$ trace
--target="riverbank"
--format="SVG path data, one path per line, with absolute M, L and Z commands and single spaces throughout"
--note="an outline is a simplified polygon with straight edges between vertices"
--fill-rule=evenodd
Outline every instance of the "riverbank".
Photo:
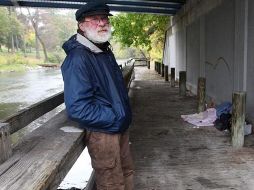
M 0 73 L 18 72 L 22 72 L 26 71 L 33 70 L 43 67 L 48 68 L 56 68 L 60 67 L 64 59 L 65 54 L 64 56 L 61 51 L 60 53 L 55 52 L 48 55 L 49 59 L 49 61 L 48 62 L 44 62 L 44 58 L 36 58 L 35 52 L 25 54 L 21 52 L 12 53 L 8 52 L 4 51 L 6 52 L 0 52 Z M 125 58 L 127 59 L 117 59 L 118 65 L 122 65 L 123 67 L 124 63 L 129 59 Z
M 19 72 L 26 71 L 34 69 L 41 67 L 56 67 L 61 64 L 59 64 L 51 62 L 45 63 L 43 59 L 44 58 L 37 59 L 34 54 L 27 54 L 25 57 L 23 54 L 19 53 L 15 53 L 1 52 L 0 55 L 0 73 L 11 72 Z

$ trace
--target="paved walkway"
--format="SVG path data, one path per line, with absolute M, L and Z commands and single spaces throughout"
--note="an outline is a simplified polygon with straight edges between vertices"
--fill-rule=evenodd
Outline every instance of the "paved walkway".
M 181 120 L 180 115 L 185 114 L 195 113 L 196 107 L 196 102 L 195 97 L 187 97 L 183 98 L 178 96 L 178 88 L 171 88 L 168 82 L 164 82 L 163 78 L 154 72 L 149 70 L 145 67 L 135 67 L 136 79 L 132 84 L 130 93 L 133 109 L 133 124 L 130 132 L 132 149 L 136 167 L 135 182 L 135 190 L 208 190 L 212 189 L 225 190 L 254 190 L 254 144 L 252 135 L 246 138 L 246 147 L 239 150 L 232 150 L 230 143 L 230 138 L 229 134 L 219 131 L 212 127 L 193 128 L 193 126 Z

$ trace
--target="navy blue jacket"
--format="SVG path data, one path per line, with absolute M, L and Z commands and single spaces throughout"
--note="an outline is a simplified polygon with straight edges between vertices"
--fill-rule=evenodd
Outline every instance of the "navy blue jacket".
M 123 133 L 129 126 L 131 122 L 131 112 L 127 90 L 125 86 L 121 71 L 118 66 L 114 56 L 110 49 L 103 51 L 96 46 L 84 37 L 78 34 L 71 37 L 68 41 L 64 43 L 63 48 L 67 55 L 61 67 L 64 83 L 64 96 L 67 113 L 70 118 L 78 122 L 82 128 L 92 131 L 96 131 L 108 133 Z

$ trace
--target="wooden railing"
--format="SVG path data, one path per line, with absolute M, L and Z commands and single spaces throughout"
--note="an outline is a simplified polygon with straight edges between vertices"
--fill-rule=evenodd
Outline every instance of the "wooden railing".
M 57 94 L 45 99 L 46 100 L 41 101 L 26 108 L 16 114 L 9 117 L 2 122 L 4 123 L 8 123 L 10 126 L 10 133 L 12 134 L 16 132 L 26 126 L 30 123 L 36 119 L 40 117 L 46 113 L 52 110 L 63 103 L 64 101 L 64 96 L 63 92 L 61 92 Z
M 20 130 L 36 119 L 60 105 L 64 102 L 64 98 L 63 91 L 53 96 L 35 104 L 10 117 L 5 120 L 0 122 L 0 184 L 1 190 L 43 190 L 56 189 L 67 173 L 73 165 L 85 147 L 85 143 L 84 139 L 85 135 L 85 131 L 70 131 L 74 127 L 78 127 L 76 123 L 68 119 L 66 115 L 65 110 L 59 113 L 37 129 L 27 135 L 16 145 L 12 148 L 10 137 L 10 135 Z M 135 60 L 132 59 L 122 70 L 126 86 L 129 86 L 132 78 Z M 88 185 L 92 188 L 91 181 Z

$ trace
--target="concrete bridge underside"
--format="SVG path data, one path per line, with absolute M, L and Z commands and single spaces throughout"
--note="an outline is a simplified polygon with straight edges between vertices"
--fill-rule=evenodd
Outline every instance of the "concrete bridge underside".
M 227 101 L 232 102 L 232 93 L 239 91 L 246 92 L 246 119 L 253 124 L 254 122 L 254 77 L 253 73 L 254 69 L 253 63 L 254 57 L 253 50 L 254 52 L 254 1 L 248 0 L 188 0 L 184 6 L 172 19 L 167 31 L 165 47 L 164 52 L 163 63 L 170 68 L 175 67 L 176 77 L 179 78 L 179 71 L 187 71 L 187 88 L 196 94 L 197 90 L 198 77 L 206 77 L 206 102 L 211 102 L 218 104 Z
M 133 123 L 130 131 L 131 145 L 136 167 L 135 180 L 135 189 L 142 190 L 206 190 L 211 189 L 230 190 L 237 190 L 241 189 L 252 190 L 254 183 L 254 166 L 254 148 L 253 150 L 254 143 L 252 135 L 245 138 L 245 144 L 243 149 L 235 150 L 231 147 L 229 134 L 224 132 L 219 131 L 213 127 L 207 127 L 195 128 L 191 125 L 181 120 L 180 115 L 194 113 L 196 112 L 196 99 L 194 96 L 180 97 L 178 94 L 178 88 L 173 88 L 156 73 L 144 67 L 135 67 L 136 78 L 130 88 L 130 93 L 133 109 Z

